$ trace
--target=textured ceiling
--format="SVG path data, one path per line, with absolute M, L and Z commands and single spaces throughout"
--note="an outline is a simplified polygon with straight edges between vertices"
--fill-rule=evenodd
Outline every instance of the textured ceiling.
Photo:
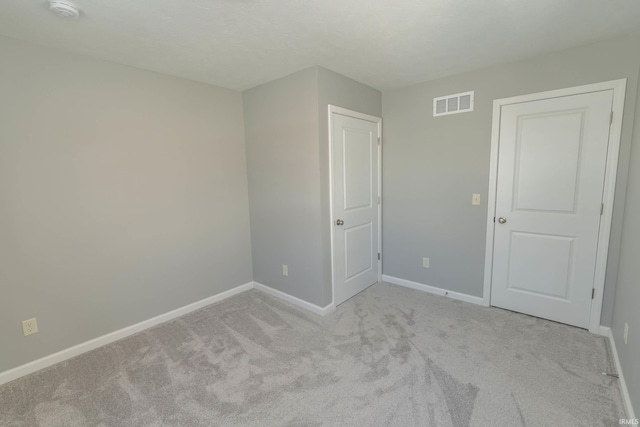
M 75 0 L 82 10 L 83 18 L 77 21 L 68 21 L 49 13 L 44 0 L 0 0 L 0 34 L 90 55 L 94 57 L 238 90 L 243 90 L 311 66 L 320 65 L 382 90 L 397 87 L 584 44 L 640 29 L 640 0 L 244 0 Z

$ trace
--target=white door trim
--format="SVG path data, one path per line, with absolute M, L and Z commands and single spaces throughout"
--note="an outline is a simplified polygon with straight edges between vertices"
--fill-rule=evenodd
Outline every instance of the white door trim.
M 601 218 L 598 239 L 598 247 L 594 283 L 595 295 L 592 302 L 589 326 L 589 332 L 598 333 L 600 326 L 604 286 L 613 208 L 622 125 L 624 102 L 626 86 L 626 79 L 610 81 L 507 98 L 494 100 L 493 107 L 492 135 L 490 157 L 490 171 L 488 197 L 487 232 L 486 239 L 483 305 L 490 306 L 490 302 L 493 261 L 496 196 L 501 108 L 506 105 L 581 94 L 606 90 L 613 90 L 613 102 L 612 106 L 613 120 L 610 128 L 603 196 L 604 209 Z
M 333 140 L 332 136 L 333 122 L 333 115 L 334 113 L 371 122 L 376 123 L 379 141 L 378 148 L 378 196 L 380 201 L 382 196 L 381 179 L 381 159 L 382 129 L 382 118 L 354 111 L 344 108 L 332 105 L 328 105 L 328 113 L 329 175 L 329 199 L 330 221 L 331 269 L 332 295 L 331 307 L 335 308 L 335 290 L 334 267 L 335 263 L 334 256 L 334 236 L 333 199 L 333 160 L 332 146 Z M 382 254 L 382 248 L 381 203 L 378 203 L 378 253 Z M 382 261 L 378 262 L 378 282 L 382 281 Z

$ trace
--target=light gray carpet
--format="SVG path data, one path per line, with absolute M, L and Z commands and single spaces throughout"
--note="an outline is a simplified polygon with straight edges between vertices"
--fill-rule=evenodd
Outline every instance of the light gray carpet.
M 361 426 L 618 426 L 618 418 L 626 418 L 616 380 L 600 373 L 612 370 L 605 339 L 575 328 L 494 308 L 489 309 L 388 284 L 377 284 L 337 308 L 336 312 L 324 319 L 254 290 L 239 295 L 0 387 L 0 426 L 316 426 L 320 425 Z

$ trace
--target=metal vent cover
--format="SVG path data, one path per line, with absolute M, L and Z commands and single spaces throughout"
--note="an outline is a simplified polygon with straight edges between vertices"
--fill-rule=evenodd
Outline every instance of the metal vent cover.
M 473 91 L 438 97 L 433 99 L 433 117 L 473 111 L 474 103 L 474 91 Z

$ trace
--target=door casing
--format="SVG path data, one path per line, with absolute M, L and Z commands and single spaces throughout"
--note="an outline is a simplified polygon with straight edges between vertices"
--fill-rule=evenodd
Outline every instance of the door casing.
M 609 132 L 609 140 L 602 201 L 604 205 L 600 221 L 600 225 L 594 282 L 595 293 L 592 303 L 589 324 L 589 332 L 601 334 L 600 325 L 609 241 L 610 237 L 621 134 L 626 84 L 626 79 L 610 81 L 513 97 L 494 100 L 493 107 L 492 136 L 491 142 L 487 224 L 483 305 L 490 306 L 491 289 L 493 269 L 494 235 L 495 228 L 497 176 L 501 112 L 501 108 L 506 105 L 574 95 L 606 90 L 613 90 L 612 121 Z
M 330 182 L 329 189 L 330 228 L 331 264 L 332 300 L 331 307 L 335 309 L 335 275 L 334 266 L 335 262 L 334 239 L 334 227 L 333 225 L 335 220 L 333 212 L 334 183 L 333 180 L 333 138 L 332 134 L 333 126 L 333 113 L 377 123 L 378 141 L 378 200 L 379 200 L 377 213 L 378 217 L 378 240 L 377 244 L 378 250 L 382 258 L 382 230 L 381 213 L 382 181 L 381 177 L 382 131 L 382 118 L 358 112 L 344 108 L 332 105 L 328 105 L 328 117 L 329 171 L 329 178 Z M 382 281 L 382 260 L 378 261 L 378 281 Z

